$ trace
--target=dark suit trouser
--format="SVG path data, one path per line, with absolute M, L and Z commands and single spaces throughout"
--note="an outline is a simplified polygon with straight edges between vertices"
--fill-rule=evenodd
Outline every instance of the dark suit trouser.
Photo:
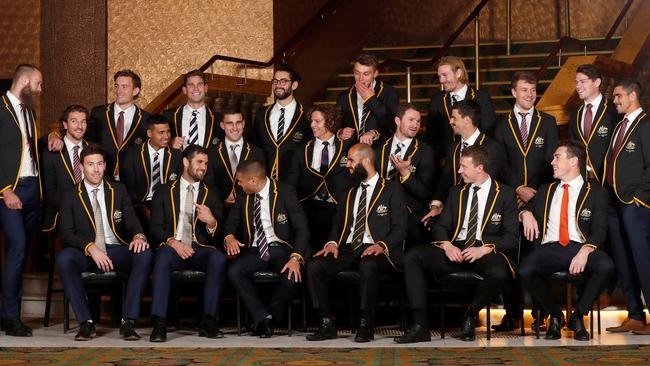
M 524 260 L 519 269 L 519 274 L 523 284 L 530 291 L 532 296 L 539 305 L 553 317 L 562 317 L 562 310 L 553 300 L 544 281 L 555 272 L 568 270 L 571 262 L 582 246 L 580 243 L 570 242 L 565 248 L 557 242 L 551 242 L 540 246 Z M 594 301 L 604 289 L 614 272 L 614 264 L 607 254 L 600 250 L 596 250 L 589 254 L 584 274 L 587 278 L 575 308 L 576 312 L 581 315 L 586 315 L 591 308 Z
M 421 210 L 410 213 L 408 217 L 408 234 L 406 242 L 406 246 L 405 251 L 409 250 L 423 244 L 427 244 L 431 242 L 430 235 L 421 220 L 429 211 L 427 210 Z
M 644 307 L 640 296 L 642 291 L 647 304 L 650 298 L 650 209 L 633 205 L 626 205 L 621 203 L 615 198 L 611 198 L 611 203 L 609 209 L 609 229 L 610 247 L 618 276 L 625 298 L 629 318 L 640 320 L 645 320 Z
M 288 246 L 282 245 L 274 245 L 269 248 L 270 258 L 268 262 L 264 262 L 261 258 L 258 248 L 254 247 L 242 250 L 238 257 L 231 264 L 227 273 L 229 279 L 233 286 L 239 293 L 252 316 L 254 321 L 259 322 L 269 315 L 271 315 L 275 324 L 282 320 L 288 305 L 292 299 L 298 287 L 298 284 L 293 277 L 289 280 L 286 272 L 280 275 L 281 281 L 277 286 L 267 308 L 260 297 L 253 280 L 253 274 L 258 271 L 267 271 L 280 272 L 288 261 L 292 250 Z
M 224 276 L 226 268 L 226 259 L 224 254 L 220 251 L 213 247 L 203 247 L 193 244 L 194 254 L 190 258 L 183 260 L 174 249 L 168 246 L 161 246 L 156 251 L 154 265 L 152 286 L 153 290 L 152 308 L 151 313 L 157 317 L 166 318 L 168 305 L 171 280 L 172 271 L 188 269 L 206 272 L 206 277 L 204 287 L 203 313 L 212 316 L 216 316 L 218 311 L 218 304 L 223 283 Z
M 451 262 L 446 256 L 444 250 L 429 243 L 412 249 L 406 254 L 404 269 L 405 285 L 412 310 L 427 310 L 427 279 L 431 273 L 440 277 L 451 273 L 470 270 L 476 272 L 484 278 L 478 285 L 471 304 L 466 314 L 473 316 L 486 306 L 495 294 L 499 294 L 501 283 L 508 278 L 508 265 L 502 254 L 490 253 L 482 257 L 473 263 L 465 262 L 461 263 Z
M 336 205 L 330 202 L 313 200 L 302 201 L 302 206 L 308 220 L 310 236 L 310 244 L 312 252 L 313 254 L 323 248 L 332 225 L 334 218 L 336 215 Z
M 361 255 L 368 245 L 363 245 L 355 251 L 351 250 L 350 244 L 344 244 L 339 248 L 338 259 L 334 259 L 331 255 L 327 257 L 318 257 L 311 260 L 307 267 L 307 278 L 309 289 L 314 307 L 318 309 L 322 317 L 331 317 L 328 286 L 335 277 L 341 271 L 358 268 L 360 276 L 360 310 L 371 313 L 374 308 L 379 282 L 378 278 L 381 273 L 393 273 L 395 269 L 385 255 L 361 257 Z
M 129 252 L 127 245 L 109 245 L 107 249 L 107 255 L 111 260 L 115 271 L 130 273 L 127 284 L 126 294 L 122 316 L 125 319 L 137 320 L 140 316 L 140 303 L 147 284 L 153 260 L 153 254 L 150 249 L 140 253 Z M 60 252 L 56 259 L 56 266 L 66 294 L 69 299 L 78 322 L 90 320 L 91 316 L 86 299 L 81 273 L 87 271 L 100 271 L 92 257 L 84 255 L 82 251 L 76 248 L 67 247 Z
M 22 288 L 22 276 L 26 257 L 27 247 L 32 237 L 38 219 L 39 199 L 39 185 L 37 177 L 18 183 L 14 192 L 22 201 L 22 210 L 10 210 L 5 204 L 4 200 L 0 200 L 0 226 L 4 236 L 5 256 L 2 271 L 2 308 L 1 315 L 2 319 L 11 319 L 19 317 Z

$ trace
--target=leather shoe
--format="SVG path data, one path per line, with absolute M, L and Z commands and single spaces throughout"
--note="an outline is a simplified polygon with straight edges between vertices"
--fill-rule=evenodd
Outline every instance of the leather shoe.
M 516 319 L 512 318 L 509 314 L 505 314 L 501 321 L 501 323 L 497 325 L 493 325 L 491 326 L 492 330 L 496 332 L 500 332 L 511 331 L 517 328 L 517 325 L 519 325 L 521 321 L 521 319 Z
M 76 335 L 75 336 L 75 340 L 78 341 L 85 341 L 90 340 L 96 336 L 95 324 L 88 321 L 85 321 L 80 324 L 80 328 Z
M 32 329 L 22 323 L 22 322 L 19 318 L 15 318 L 10 320 L 3 319 L 0 323 L 0 328 L 5 331 L 6 335 L 20 337 L 32 337 Z
M 256 335 L 257 335 L 261 338 L 270 338 L 272 337 L 274 333 L 274 329 L 272 323 L 272 319 L 266 318 L 259 322 L 258 323 L 256 327 Z
M 429 329 L 419 324 L 412 324 L 407 330 L 403 336 L 397 337 L 393 339 L 395 343 L 401 344 L 421 342 L 427 342 L 431 341 L 431 335 Z
M 546 323 L 546 319 L 545 318 L 541 318 L 543 319 L 540 319 L 540 327 L 539 331 L 541 332 L 545 332 L 547 329 Z M 536 322 L 534 317 L 532 320 L 531 326 L 531 330 L 534 332 L 536 332 L 536 326 L 537 328 Z
M 136 332 L 135 327 L 135 322 L 131 320 L 124 320 L 120 326 L 119 335 L 125 340 L 140 340 L 140 335 Z
M 569 317 L 568 324 L 568 328 L 574 332 L 574 340 L 587 341 L 590 339 L 590 334 L 586 331 L 583 320 L 583 316 L 574 313 Z
M 549 320 L 548 326 L 545 335 L 545 339 L 550 340 L 555 340 L 561 338 L 561 330 L 565 325 L 565 321 L 563 316 L 559 317 L 555 317 L 551 316 Z
M 646 327 L 640 330 L 633 330 L 632 333 L 636 335 L 650 335 L 650 325 L 646 325 Z
M 333 320 L 328 318 L 324 318 L 321 323 L 316 333 L 306 336 L 307 341 L 320 341 L 330 339 L 337 339 L 337 330 Z
M 476 316 L 466 316 L 462 323 L 461 334 L 457 338 L 463 341 L 474 341 L 476 338 L 475 328 L 476 322 Z
M 152 332 L 150 336 L 150 342 L 166 342 L 167 338 L 166 322 L 164 318 L 160 318 L 156 317 L 153 321 L 153 328 Z
M 606 331 L 614 333 L 619 333 L 631 331 L 640 331 L 645 329 L 647 325 L 645 320 L 638 320 L 630 318 L 626 318 L 620 326 L 606 328 Z
M 355 336 L 355 342 L 360 343 L 364 343 L 369 342 L 374 339 L 374 328 L 370 322 L 365 318 L 361 318 L 360 321 L 359 327 Z
M 199 337 L 204 337 L 212 339 L 219 338 L 223 338 L 223 333 L 219 330 L 219 326 L 218 321 L 213 317 L 204 317 L 199 325 L 199 329 L 198 333 Z

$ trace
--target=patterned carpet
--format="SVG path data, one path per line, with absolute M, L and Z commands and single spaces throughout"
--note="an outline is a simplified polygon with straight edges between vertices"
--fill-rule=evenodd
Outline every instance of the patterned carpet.
M 650 345 L 631 345 L 629 346 L 567 347 L 514 347 L 492 348 L 370 348 L 366 349 L 344 348 L 283 348 L 275 349 L 253 348 L 229 348 L 225 349 L 213 348 L 0 348 L 0 365 L 96 365 L 135 366 L 158 365 L 168 366 L 185 365 L 255 365 L 263 366 L 278 365 L 306 366 L 409 365 L 558 365 L 650 365 Z

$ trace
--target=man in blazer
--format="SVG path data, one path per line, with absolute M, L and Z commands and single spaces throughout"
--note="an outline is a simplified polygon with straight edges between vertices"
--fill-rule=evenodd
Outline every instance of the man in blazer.
M 406 199 L 401 185 L 394 181 L 382 179 L 375 168 L 375 155 L 373 149 L 367 144 L 359 143 L 349 148 L 347 166 L 352 176 L 353 185 L 338 205 L 336 217 L 329 236 L 329 240 L 310 262 L 307 268 L 307 279 L 314 307 L 318 309 L 321 323 L 316 333 L 307 336 L 308 341 L 318 341 L 337 338 L 337 332 L 330 308 L 328 285 L 341 270 L 358 269 L 360 276 L 360 302 L 361 318 L 354 342 L 368 342 L 374 338 L 373 318 L 375 301 L 379 285 L 378 277 L 382 273 L 394 273 L 402 268 L 403 248 L 407 233 L 407 218 Z
M 88 126 L 87 137 L 88 141 L 99 144 L 106 151 L 107 157 L 106 166 L 108 174 L 115 180 L 119 180 L 119 164 L 126 150 L 133 145 L 142 145 L 146 138 L 146 124 L 149 114 L 134 104 L 141 90 L 141 79 L 136 73 L 130 70 L 120 70 L 113 75 L 115 99 L 113 103 L 94 107 L 91 112 L 91 122 Z
M 192 70 L 184 75 L 184 83 L 181 90 L 186 97 L 186 103 L 178 107 L 167 110 L 163 112 L 163 116 L 170 122 L 171 134 L 171 147 L 178 150 L 182 149 L 191 144 L 197 144 L 206 148 L 215 145 L 223 135 L 219 129 L 217 124 L 218 118 L 215 117 L 215 113 L 205 104 L 205 100 L 208 89 L 205 74 L 199 70 Z
M 460 171 L 465 184 L 453 186 L 450 190 L 446 205 L 432 233 L 432 243 L 419 246 L 408 252 L 405 259 L 405 284 L 415 321 L 403 336 L 395 338 L 396 343 L 407 343 L 429 341 L 430 335 L 426 313 L 427 305 L 426 297 L 427 277 L 431 274 L 438 276 L 456 272 L 470 270 L 476 272 L 484 278 L 478 285 L 471 304 L 465 313 L 459 338 L 464 341 L 475 341 L 476 314 L 499 292 L 501 285 L 510 275 L 514 276 L 513 262 L 510 258 L 517 248 L 518 231 L 516 201 L 513 189 L 491 178 L 485 168 L 489 163 L 489 154 L 484 146 L 474 144 L 464 149 L 461 155 Z
M 295 188 L 302 206 L 307 216 L 309 227 L 311 248 L 315 251 L 321 250 L 327 238 L 336 212 L 337 205 L 344 193 L 350 187 L 350 177 L 346 166 L 347 152 L 351 144 L 351 140 L 340 140 L 335 135 L 341 124 L 340 112 L 336 106 L 330 105 L 313 106 L 309 113 L 309 117 L 314 138 L 308 142 L 294 154 L 291 170 L 287 182 Z
M 396 131 L 393 136 L 375 149 L 375 153 L 379 158 L 377 162 L 377 170 L 382 178 L 395 181 L 402 185 L 405 194 L 407 209 L 409 213 L 408 222 L 408 232 L 407 245 L 411 247 L 423 243 L 426 239 L 426 234 L 421 221 L 422 217 L 428 212 L 427 205 L 432 196 L 432 189 L 435 166 L 433 151 L 428 145 L 416 137 L 419 131 L 421 123 L 420 113 L 416 106 L 409 104 L 399 106 L 395 117 Z
M 625 296 L 628 316 L 621 326 L 606 329 L 612 332 L 620 332 L 633 331 L 639 334 L 650 334 L 650 327 L 646 323 L 640 294 L 643 293 L 644 298 L 650 298 L 650 268 L 647 260 L 650 256 L 650 120 L 640 105 L 641 87 L 639 81 L 627 79 L 619 82 L 614 87 L 613 96 L 617 111 L 625 117 L 617 124 L 612 136 L 612 141 L 605 158 L 606 162 L 605 175 L 610 198 L 609 223 L 609 238 L 619 280 Z
M 227 275 L 231 283 L 241 296 L 255 323 L 253 334 L 263 338 L 271 338 L 275 326 L 281 321 L 298 285 L 302 281 L 301 266 L 305 264 L 309 251 L 308 243 L 309 235 L 305 216 L 292 187 L 268 178 L 261 162 L 249 160 L 238 164 L 236 179 L 245 194 L 238 196 L 234 205 L 230 211 L 223 230 L 224 236 L 224 246 L 228 255 L 236 257 L 228 269 Z M 268 306 L 263 303 L 255 287 L 253 276 L 254 272 L 268 270 L 280 273 L 282 279 L 272 296 Z
M 89 340 L 96 336 L 95 329 L 85 297 L 81 273 L 88 271 L 112 271 L 129 272 L 120 330 L 120 335 L 127 340 L 137 340 L 141 338 L 135 330 L 135 323 L 139 316 L 140 304 L 150 273 L 153 256 L 124 186 L 119 183 L 110 183 L 103 179 L 105 171 L 105 152 L 98 145 L 90 144 L 82 151 L 80 159 L 83 166 L 83 180 L 63 195 L 60 206 L 60 219 L 59 230 L 64 248 L 56 258 L 56 264 L 66 295 L 69 299 L 80 327 L 75 340 Z
M 172 271 L 187 269 L 198 270 L 206 273 L 203 294 L 203 316 L 199 326 L 199 337 L 218 338 L 222 337 L 217 319 L 218 305 L 226 267 L 226 259 L 224 254 L 214 246 L 214 237 L 223 209 L 220 196 L 215 190 L 202 182 L 208 168 L 208 151 L 196 143 L 183 150 L 182 164 L 183 168 L 182 174 L 177 180 L 168 182 L 157 189 L 152 202 L 152 208 L 150 237 L 153 243 L 159 244 L 155 257 L 152 286 L 152 318 L 153 328 L 150 338 L 150 342 L 165 342 L 167 338 L 166 321 Z
M 399 97 L 394 87 L 377 79 L 378 74 L 379 62 L 375 56 L 368 54 L 362 54 L 354 61 L 353 72 L 355 84 L 348 90 L 340 94 L 337 99 L 337 105 L 341 110 L 343 118 L 343 129 L 336 135 L 343 140 L 351 139 L 355 142 L 361 142 L 371 145 L 382 136 L 388 136 L 393 130 L 393 120 L 399 104 Z
M 559 339 L 565 322 L 562 310 L 553 300 L 544 282 L 549 276 L 558 271 L 568 270 L 573 276 L 584 272 L 587 279 L 573 312 L 568 319 L 568 328 L 574 331 L 574 340 L 589 341 L 589 334 L 584 327 L 583 316 L 588 314 L 594 301 L 605 287 L 614 272 L 614 265 L 610 257 L 600 249 L 607 236 L 607 196 L 605 190 L 595 181 L 586 181 L 580 172 L 585 163 L 585 150 L 581 143 L 571 140 L 559 142 L 552 161 L 555 182 L 541 186 L 538 193 L 519 215 L 522 222 L 526 238 L 534 243 L 536 247 L 533 253 L 524 259 L 519 269 L 522 282 L 535 300 L 550 316 L 546 332 L 546 339 Z
M 252 134 L 252 139 L 253 144 L 262 148 L 264 152 L 266 161 L 266 168 L 272 180 L 285 181 L 289 172 L 294 152 L 300 144 L 312 138 L 311 130 L 302 104 L 295 99 L 294 95 L 301 79 L 299 74 L 294 70 L 286 66 L 281 66 L 276 69 L 272 82 L 275 103 L 260 109 L 256 114 Z

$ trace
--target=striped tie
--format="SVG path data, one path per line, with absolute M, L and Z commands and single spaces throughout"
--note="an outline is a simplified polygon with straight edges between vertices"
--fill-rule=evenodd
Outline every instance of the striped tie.
M 193 215 L 194 207 L 193 209 L 194 197 L 194 186 L 190 184 L 187 188 L 187 193 L 186 191 L 183 213 L 183 233 L 181 241 L 184 244 L 191 246 L 193 239 Z
M 474 246 L 476 242 L 476 238 L 478 223 L 478 197 L 477 192 L 481 188 L 477 186 L 473 188 L 472 203 L 471 205 L 469 221 L 468 225 L 467 234 L 465 242 L 465 249 L 469 248 Z
M 92 190 L 93 196 L 93 204 L 92 202 L 94 216 L 95 226 L 95 246 L 105 253 L 106 253 L 105 237 L 104 230 L 103 216 L 101 207 L 98 198 L 98 193 L 100 189 L 96 188 Z
M 260 255 L 261 259 L 266 263 L 270 259 L 269 246 L 263 228 L 261 217 L 261 202 L 262 198 L 260 194 L 255 194 L 254 213 L 255 237 L 255 242 L 257 245 Z
M 239 148 L 239 144 L 234 144 L 230 146 L 230 150 L 231 150 L 229 158 L 233 175 L 234 175 L 237 169 L 238 163 L 239 158 L 238 160 L 236 153 L 236 149 Z
M 280 142 L 284 134 L 285 114 L 285 108 L 280 108 L 280 116 L 278 121 L 278 125 L 276 141 Z
M 528 144 L 528 124 L 526 120 L 528 113 L 522 113 L 520 112 L 521 119 L 520 128 L 520 132 L 523 145 L 524 149 L 527 148 Z
M 159 161 L 159 152 L 155 152 L 154 154 L 152 166 L 152 175 L 151 192 L 152 194 L 156 191 L 157 187 L 161 182 L 160 166 Z
M 76 145 L 73 148 L 73 167 L 75 183 L 76 183 L 80 182 L 82 178 L 82 174 L 80 161 L 79 156 L 79 147 L 80 146 Z
M 387 170 L 387 179 L 394 179 L 398 172 L 395 168 L 391 161 L 389 162 Z M 404 146 L 403 142 L 398 142 L 398 143 L 394 152 L 393 155 L 399 156 Z
M 189 145 L 196 144 L 198 143 L 198 126 L 197 117 L 198 111 L 193 109 L 192 113 L 192 117 L 190 121 L 189 141 Z
M 359 122 L 359 136 L 363 135 L 365 132 L 365 124 L 368 117 L 368 115 L 370 111 L 367 105 L 364 102 L 361 119 Z
M 353 250 L 355 250 L 362 246 L 365 232 L 366 224 L 366 214 L 367 206 L 366 199 L 368 183 L 361 183 L 361 192 L 357 207 L 356 215 L 353 234 L 352 242 L 352 246 Z

